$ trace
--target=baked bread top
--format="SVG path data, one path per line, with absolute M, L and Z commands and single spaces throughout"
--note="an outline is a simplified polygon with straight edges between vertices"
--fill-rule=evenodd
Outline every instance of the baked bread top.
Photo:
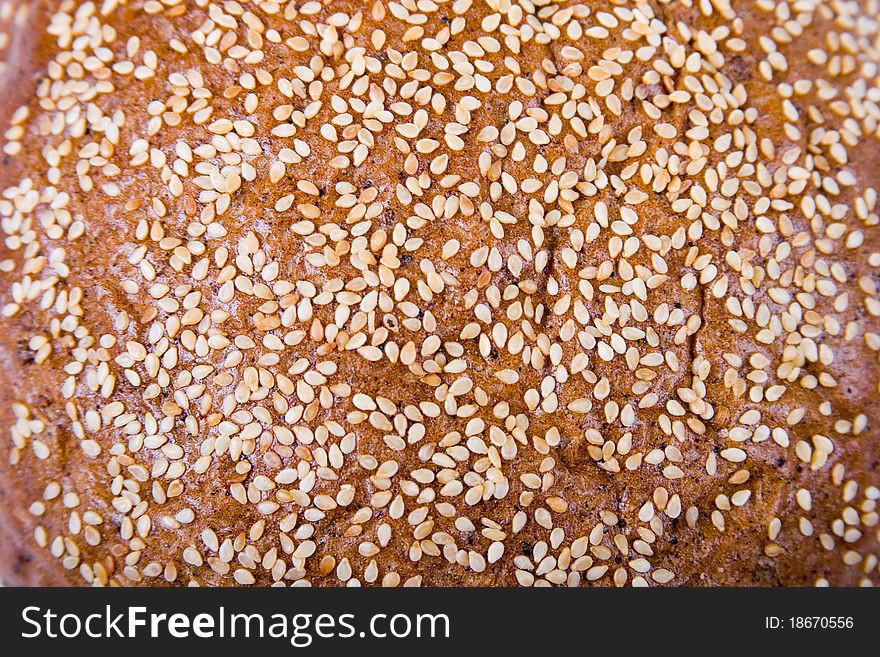
M 3 456 L 0 460 L 0 572 L 8 583 L 131 585 L 868 585 L 878 581 L 880 454 L 877 188 L 880 184 L 880 59 L 876 0 L 576 2 L 477 0 L 249 2 L 194 0 L 5 2 L 0 215 L 4 239 L 0 261 Z

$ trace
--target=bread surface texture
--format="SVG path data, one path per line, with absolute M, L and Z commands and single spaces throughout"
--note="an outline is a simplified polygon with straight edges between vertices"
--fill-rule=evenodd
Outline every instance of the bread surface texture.
M 0 0 L 0 223 L 0 580 L 16 585 L 203 586 L 866 586 L 880 583 L 880 362 L 880 69 L 877 0 L 652 0 L 648 2 L 521 0 L 230 1 L 211 0 Z

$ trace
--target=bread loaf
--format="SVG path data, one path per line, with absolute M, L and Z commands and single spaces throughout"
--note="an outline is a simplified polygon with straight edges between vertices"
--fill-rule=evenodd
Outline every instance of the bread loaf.
M 2 385 L 0 485 L 0 574 L 7 585 L 574 586 L 869 585 L 878 582 L 880 268 L 880 47 L 877 0 L 652 0 L 648 2 L 521 0 L 264 0 L 2 0 L 0 279 Z

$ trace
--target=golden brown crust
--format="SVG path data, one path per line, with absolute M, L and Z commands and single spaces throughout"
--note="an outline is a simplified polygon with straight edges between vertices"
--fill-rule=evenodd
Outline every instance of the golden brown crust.
M 0 209 L 4 458 L 0 462 L 0 577 L 19 584 L 202 585 L 867 585 L 877 581 L 880 478 L 878 216 L 880 89 L 876 2 L 688 2 L 383 2 L 227 3 L 134 1 L 117 5 L 48 0 L 0 17 L 26 23 L 6 45 Z

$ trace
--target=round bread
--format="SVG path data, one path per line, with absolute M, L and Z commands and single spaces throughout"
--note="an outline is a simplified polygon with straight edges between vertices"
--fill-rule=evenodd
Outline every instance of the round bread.
M 0 485 L 0 575 L 9 584 L 423 586 L 870 585 L 879 581 L 880 409 L 880 228 L 880 44 L 877 0 L 682 0 L 557 2 L 550 0 L 211 1 L 207 0 L 3 0 L 3 26 L 0 298 L 2 379 Z

